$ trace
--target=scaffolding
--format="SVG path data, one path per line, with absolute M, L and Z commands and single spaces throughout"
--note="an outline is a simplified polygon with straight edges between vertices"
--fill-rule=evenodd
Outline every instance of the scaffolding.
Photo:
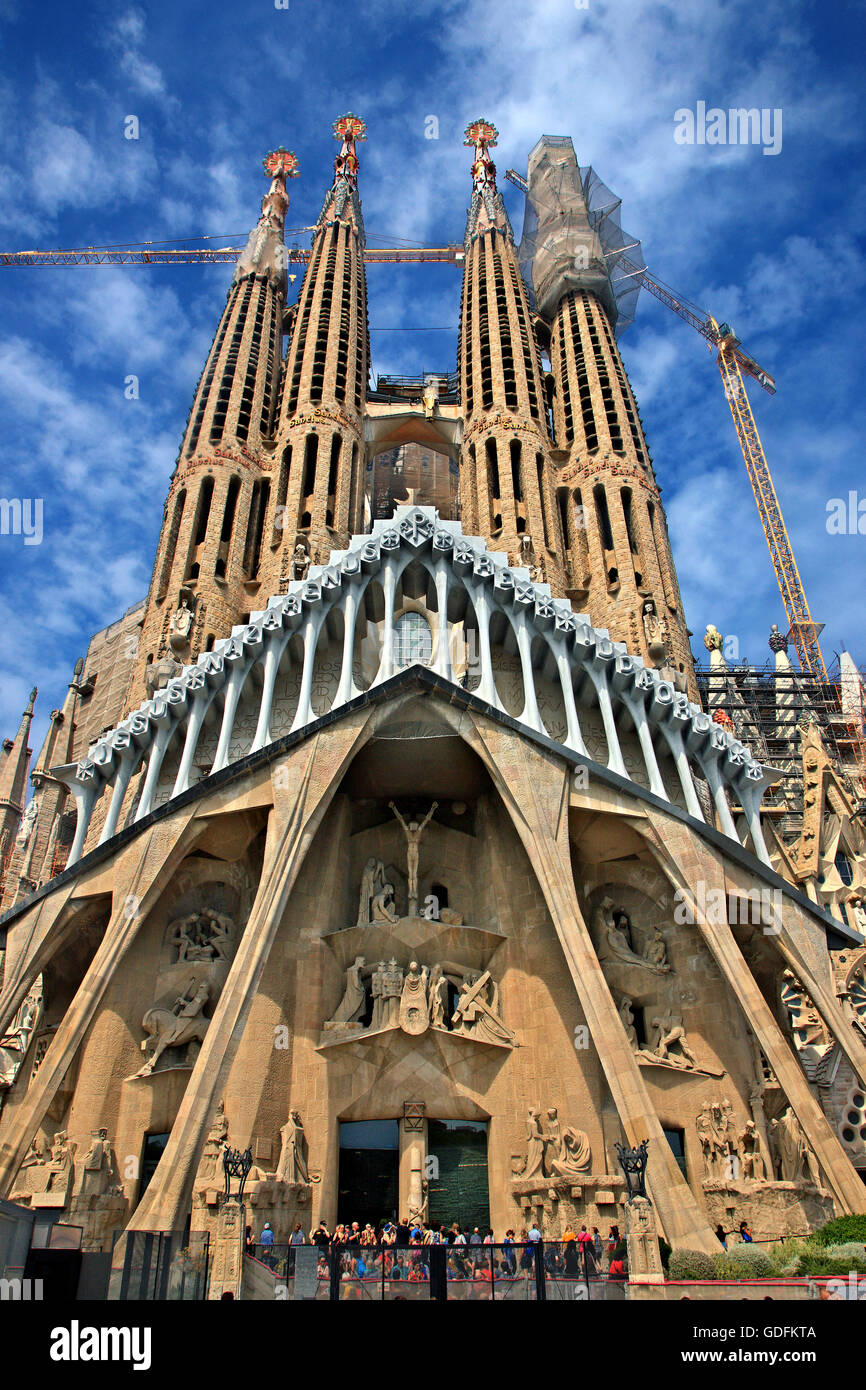
M 800 726 L 805 719 L 816 720 L 834 769 L 849 788 L 855 802 L 866 802 L 866 732 L 861 683 L 858 707 L 850 699 L 851 680 L 842 671 L 838 660 L 831 666 L 826 682 L 798 669 L 778 670 L 771 659 L 759 667 L 746 662 L 724 669 L 704 665 L 695 667 L 702 706 L 711 716 L 720 713 L 729 718 L 736 736 L 750 747 L 758 761 L 783 773 L 781 780 L 765 794 L 762 810 L 771 816 L 783 841 L 798 838 L 803 815 L 803 778 Z

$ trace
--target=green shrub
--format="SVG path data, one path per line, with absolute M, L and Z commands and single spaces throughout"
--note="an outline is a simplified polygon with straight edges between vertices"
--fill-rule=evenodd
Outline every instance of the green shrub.
M 845 1277 L 849 1272 L 866 1273 L 866 1260 L 838 1259 L 831 1258 L 828 1254 L 815 1251 L 804 1254 L 798 1263 L 797 1275 L 826 1276 L 838 1276 Z
M 856 1214 L 833 1219 L 811 1236 L 812 1241 L 821 1246 L 829 1246 L 842 1243 L 858 1242 L 866 1245 L 866 1214 Z
M 744 1243 L 734 1246 L 714 1257 L 719 1277 L 738 1279 L 751 1279 L 771 1277 L 774 1272 L 772 1261 L 764 1251 L 751 1244 Z
M 789 1277 L 796 1276 L 800 1259 L 812 1248 L 799 1237 L 788 1237 L 782 1240 L 764 1248 L 769 1259 L 774 1274 Z
M 866 1262 L 866 1245 L 855 1240 L 843 1243 L 830 1245 L 826 1250 L 827 1255 L 831 1258 L 838 1261 L 853 1261 Z
M 714 1280 L 717 1276 L 714 1258 L 702 1251 L 686 1249 L 673 1249 L 670 1255 L 668 1266 L 668 1277 L 673 1280 Z

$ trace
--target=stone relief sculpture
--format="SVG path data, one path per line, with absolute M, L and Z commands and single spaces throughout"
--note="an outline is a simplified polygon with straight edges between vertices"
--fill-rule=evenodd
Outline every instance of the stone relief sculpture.
M 364 1012 L 366 1001 L 366 993 L 361 974 L 365 965 L 365 958 L 358 955 L 346 973 L 346 983 L 343 997 L 331 1022 L 334 1026 L 356 1023 Z
M 382 861 L 371 856 L 366 862 L 362 875 L 357 923 L 359 927 L 370 923 L 372 918 L 374 902 L 385 886 L 385 869 Z
M 177 963 L 227 961 L 231 959 L 235 946 L 235 923 L 230 916 L 210 910 L 202 910 L 188 915 L 172 923 L 170 943 L 177 952 L 176 959 Z
M 28 804 L 22 816 L 15 840 L 15 848 L 21 851 L 26 850 L 32 837 L 39 813 L 40 803 L 38 796 L 34 796 Z
M 368 967 L 363 956 L 357 956 L 347 971 L 343 997 L 333 1017 L 323 1024 L 326 1033 L 349 1032 L 355 1034 L 399 1027 L 410 1035 L 419 1036 L 431 1028 L 485 1043 L 513 1047 L 517 1045 L 515 1035 L 502 1021 L 499 999 L 499 987 L 488 971 L 480 972 L 439 962 L 431 968 L 412 959 L 405 972 L 393 956 L 387 964 L 384 960 Z M 453 1010 L 448 1017 L 452 989 L 457 992 Z M 369 1014 L 369 1024 L 361 1022 Z
M 288 1122 L 280 1129 L 281 1143 L 280 1157 L 275 1175 L 277 1180 L 293 1184 L 309 1185 L 311 1181 L 308 1165 L 307 1142 L 300 1114 L 297 1110 L 291 1110 Z
M 397 808 L 394 802 L 390 801 L 389 806 L 398 820 L 406 836 L 407 846 L 408 916 L 417 915 L 418 903 L 418 883 L 419 849 L 422 834 L 439 804 L 434 801 L 422 822 L 412 819 L 407 823 Z
M 220 1099 L 214 1120 L 206 1138 L 199 1171 L 201 1179 L 205 1184 L 222 1182 L 222 1154 L 228 1138 L 228 1122 L 225 1113 L 224 1100 Z
M 427 997 L 427 986 L 430 972 L 426 966 L 421 969 L 413 959 L 404 978 L 399 1017 L 400 1025 L 404 1032 L 414 1035 L 420 1035 L 429 1027 L 429 1005 Z
M 600 943 L 605 943 L 611 955 L 620 961 L 662 974 L 670 973 L 671 967 L 667 961 L 665 944 L 659 927 L 654 927 L 650 942 L 642 955 L 633 948 L 632 937 L 632 926 L 629 916 L 622 909 L 614 908 L 610 899 L 605 897 L 596 911 L 595 920 Z
M 108 1138 L 108 1131 L 104 1127 L 92 1131 L 90 1146 L 83 1159 L 81 1173 L 77 1186 L 77 1196 L 88 1197 L 100 1197 L 119 1194 L 124 1191 L 120 1182 L 112 1146 Z
M 540 1109 L 529 1108 L 526 1125 L 526 1157 L 522 1167 L 517 1168 L 513 1176 L 521 1182 L 534 1178 L 542 1182 L 546 1179 L 556 1178 L 575 1179 L 585 1174 L 591 1168 L 592 1156 L 588 1136 L 582 1131 L 570 1126 L 563 1129 L 556 1107 L 549 1107 L 546 1113 L 546 1121 L 542 1122 Z
M 310 558 L 304 542 L 300 538 L 295 546 L 293 553 L 291 566 L 292 572 L 292 578 L 297 581 L 306 579 L 310 565 Z
M 394 885 L 390 882 L 385 882 L 373 899 L 371 917 L 372 922 L 385 922 L 393 924 L 399 921 L 399 916 L 396 911 L 394 897 Z
M 40 975 L 20 1006 L 7 1033 L 0 1037 L 0 1090 L 11 1087 L 17 1078 L 34 1033 L 38 1029 L 44 1013 L 44 1001 L 42 979 Z
M 133 1079 L 143 1078 L 151 1075 L 166 1048 L 193 1045 L 203 1040 L 210 1020 L 202 1014 L 210 994 L 209 985 L 203 981 L 199 983 L 192 979 L 185 992 L 178 996 L 171 1008 L 150 1008 L 145 1014 L 142 1021 L 142 1027 L 148 1036 L 141 1043 L 141 1050 L 146 1052 L 149 1046 L 153 1047 L 150 1057 Z
M 498 1013 L 498 988 L 492 980 L 489 971 L 485 972 L 473 981 L 465 981 L 452 1018 L 458 1032 L 484 1042 L 496 1042 L 514 1046 L 515 1036 L 503 1023 Z
M 169 622 L 169 644 L 172 651 L 176 653 L 182 652 L 189 647 L 197 600 L 194 591 L 182 587 L 179 594 L 179 603 Z
M 808 1182 L 819 1185 L 814 1165 L 814 1159 L 801 1126 L 792 1109 L 789 1105 L 780 1117 L 770 1121 L 771 1140 L 774 1147 L 778 1180 L 789 1182 Z
M 47 1155 L 39 1135 L 35 1137 L 23 1161 L 10 1195 L 12 1200 L 24 1201 L 29 1199 L 31 1207 L 46 1207 L 63 1208 L 70 1198 L 76 1145 L 69 1142 L 66 1130 L 54 1133 Z
M 766 1177 L 766 1168 L 762 1152 L 760 1135 L 755 1120 L 749 1120 L 738 1136 L 739 1149 L 741 1157 L 743 1175 L 746 1180 L 764 1181 Z
M 667 663 L 668 655 L 666 626 L 663 619 L 659 617 L 654 599 L 648 598 L 643 602 L 642 618 L 648 653 L 654 665 L 658 667 Z
M 696 1060 L 687 1043 L 682 1017 L 668 1009 L 665 1013 L 652 1019 L 652 1025 L 658 1034 L 655 1053 L 659 1060 L 688 1069 L 696 1068 Z

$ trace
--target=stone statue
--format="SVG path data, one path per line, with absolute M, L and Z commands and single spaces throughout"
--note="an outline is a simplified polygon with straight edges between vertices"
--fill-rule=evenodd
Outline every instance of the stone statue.
M 370 1027 L 372 1031 L 378 1031 L 384 1027 L 384 984 L 387 968 L 385 961 L 380 961 L 371 978 L 372 1014 Z
M 410 1221 L 426 1222 L 427 1212 L 427 1195 L 425 1191 L 426 1184 L 423 1177 L 422 1152 L 420 1146 L 416 1144 L 411 1146 L 408 1198 Z
M 181 590 L 179 605 L 171 617 L 169 625 L 169 644 L 173 652 L 181 652 L 189 646 L 194 615 L 194 609 L 189 606 L 187 590 Z
M 643 602 L 642 618 L 648 654 L 656 667 L 666 664 L 668 655 L 666 641 L 666 633 L 664 621 L 658 615 L 654 599 L 648 598 Z
M 170 1008 L 151 1008 L 144 1015 L 142 1026 L 148 1037 L 141 1044 L 142 1051 L 146 1051 L 150 1041 L 156 1037 L 156 1042 L 149 1060 L 135 1075 L 134 1079 L 146 1077 L 152 1074 L 159 1059 L 167 1047 L 178 1047 L 203 1040 L 210 1020 L 202 1014 L 210 993 L 209 986 L 203 981 L 197 984 L 192 978 L 185 993 L 179 996 Z M 194 987 L 194 992 L 190 997 L 190 992 Z
M 529 1108 L 526 1126 L 526 1133 L 527 1153 L 525 1163 L 519 1175 L 522 1179 L 526 1179 L 542 1175 L 545 1137 L 541 1122 L 539 1109 Z
M 22 1173 L 26 1166 L 28 1170 L 21 1188 L 18 1184 L 22 1181 L 20 1172 L 13 1196 L 29 1196 L 33 1207 L 64 1207 L 69 1197 L 76 1146 L 69 1141 L 65 1130 L 54 1133 L 47 1160 L 39 1145 L 38 1137 L 31 1146 L 22 1165 Z
M 357 926 L 367 925 L 371 922 L 374 902 L 377 896 L 385 886 L 385 874 L 383 861 L 371 856 L 366 862 L 362 875 L 361 884 Z
M 399 916 L 396 911 L 394 900 L 394 885 L 390 882 L 385 882 L 373 898 L 371 916 L 373 922 L 387 922 L 393 925 L 399 921 Z
M 749 1120 L 739 1135 L 739 1146 L 742 1156 L 743 1177 L 747 1179 L 757 1181 L 764 1181 L 766 1176 L 765 1164 L 761 1149 L 761 1141 L 755 1120 Z
M 789 1105 L 780 1118 L 772 1120 L 770 1124 L 771 1137 L 775 1146 L 780 1180 L 791 1182 L 816 1182 L 812 1169 L 812 1158 L 804 1132 L 791 1107 Z
M 429 988 L 430 1013 L 431 1027 L 446 1028 L 446 1013 L 448 1005 L 448 980 L 443 971 L 441 965 L 437 964 L 433 969 L 430 979 Z
M 331 1022 L 335 1024 L 346 1024 L 358 1021 L 365 1010 L 366 1000 L 366 993 L 362 975 L 365 964 L 365 957 L 358 955 L 346 972 L 346 982 L 344 994 Z
M 498 1043 L 514 1046 L 515 1036 L 504 1024 L 497 1013 L 498 992 L 492 983 L 489 971 L 485 971 L 479 978 L 464 982 L 451 1021 L 460 1033 L 481 1042 Z M 489 986 L 494 991 L 489 1003 L 486 997 Z
M 618 959 L 630 964 L 659 973 L 669 973 L 671 968 L 667 962 L 664 941 L 658 928 L 654 929 L 653 937 L 643 955 L 637 954 L 631 945 L 631 922 L 628 914 L 621 909 L 613 908 L 611 900 L 605 896 L 596 912 L 595 917 L 601 941 L 606 941 L 609 952 Z
M 34 796 L 28 804 L 21 819 L 15 841 L 16 849 L 23 851 L 27 848 L 34 830 L 38 817 L 40 805 L 39 797 Z
M 292 558 L 292 578 L 298 581 L 306 579 L 310 565 L 310 558 L 304 542 L 299 539 L 296 544 Z
M 199 1172 L 199 1181 L 207 1185 L 222 1182 L 222 1154 L 228 1138 L 228 1122 L 225 1114 L 224 1099 L 221 1099 L 218 1104 L 214 1119 L 204 1145 Z
M 433 802 L 429 811 L 423 821 L 411 820 L 407 824 L 392 800 L 389 805 L 403 828 L 407 841 L 408 912 L 410 916 L 417 915 L 418 893 L 419 846 L 422 833 L 429 822 L 438 806 L 437 802 Z
M 661 973 L 668 973 L 671 969 L 666 956 L 666 946 L 660 928 L 656 925 L 652 930 L 652 936 L 644 951 L 643 960 L 650 966 Z
M 429 1005 L 427 995 L 427 985 L 430 971 L 426 966 L 420 970 L 418 963 L 413 959 L 404 978 L 400 1006 L 399 1021 L 401 1029 L 412 1035 L 420 1035 L 429 1027 Z
M 552 1160 L 550 1166 L 552 1174 L 566 1178 L 575 1178 L 585 1173 L 591 1168 L 592 1156 L 588 1137 L 584 1132 L 569 1126 L 562 1132 L 559 1156 Z
M 715 650 L 721 652 L 724 640 L 722 635 L 713 624 L 708 624 L 705 631 L 704 644 L 707 650 L 711 652 Z
M 632 1002 L 631 996 L 623 995 L 618 1006 L 619 1015 L 625 1029 L 628 1040 L 631 1046 L 637 1050 L 638 1044 L 637 1033 L 634 1024 L 634 1014 L 632 1008 Z
M 309 1185 L 311 1180 L 309 1175 L 306 1139 L 300 1115 L 297 1110 L 291 1110 L 288 1122 L 280 1129 L 281 1141 L 281 1152 L 275 1176 L 277 1180 L 293 1184 Z
M 669 1008 L 664 1014 L 652 1019 L 652 1025 L 659 1035 L 654 1054 L 658 1059 L 686 1069 L 695 1069 L 696 1062 L 693 1054 L 688 1046 L 681 1016 L 674 1014 Z M 671 1048 L 678 1048 L 677 1052 L 671 1053 Z
M 122 1185 L 119 1180 L 115 1161 L 107 1130 L 105 1127 L 91 1131 L 91 1144 L 83 1160 L 81 1175 L 78 1185 L 77 1196 L 96 1197 L 122 1192 Z
M 42 977 L 40 974 L 16 1013 L 9 1032 L 0 1037 L 0 1091 L 13 1085 L 18 1075 L 34 1033 L 40 1025 L 44 1010 Z

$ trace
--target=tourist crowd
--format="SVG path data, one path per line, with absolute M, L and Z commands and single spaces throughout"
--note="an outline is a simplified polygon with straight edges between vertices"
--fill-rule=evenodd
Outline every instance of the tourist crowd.
M 493 1230 L 440 1224 L 419 1224 L 403 1219 L 376 1227 L 355 1222 L 337 1225 L 332 1233 L 324 1222 L 308 1234 L 297 1222 L 286 1249 L 290 1265 L 293 1247 L 312 1245 L 319 1249 L 319 1279 L 329 1278 L 332 1252 L 338 1252 L 342 1279 L 384 1278 L 426 1283 L 430 1278 L 428 1246 L 448 1246 L 445 1262 L 447 1279 L 467 1279 L 496 1280 L 528 1274 L 536 1269 L 536 1247 L 540 1246 L 543 1265 L 549 1275 L 625 1280 L 625 1245 L 615 1224 L 603 1239 L 597 1227 L 573 1230 L 569 1225 L 556 1241 L 545 1241 L 536 1223 L 517 1232 L 510 1227 L 501 1241 L 496 1239 Z M 250 1226 L 246 1232 L 247 1250 L 273 1267 L 285 1247 L 277 1247 L 270 1223 L 266 1222 L 256 1243 Z

